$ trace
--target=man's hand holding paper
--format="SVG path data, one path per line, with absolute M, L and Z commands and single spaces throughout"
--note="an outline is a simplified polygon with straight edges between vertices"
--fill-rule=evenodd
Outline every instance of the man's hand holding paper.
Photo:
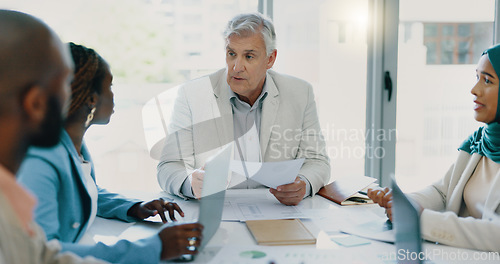
M 247 178 L 257 182 L 268 187 L 275 189 L 279 186 L 294 183 L 301 167 L 305 159 L 296 159 L 294 160 L 290 160 L 275 162 L 243 162 L 239 160 L 233 160 L 231 163 L 231 170 L 236 173 L 247 176 Z
M 289 205 L 298 205 L 299 203 L 304 197 L 306 193 L 306 187 L 307 185 L 298 175 L 293 183 L 278 186 L 277 189 L 271 188 L 270 191 L 282 204 Z
M 236 160 L 231 163 L 231 170 L 236 173 L 245 175 L 248 174 L 247 178 L 271 188 L 270 191 L 280 202 L 286 205 L 297 205 L 304 197 L 306 193 L 307 183 L 301 177 L 297 176 L 304 161 L 304 159 L 297 159 L 295 160 L 291 160 L 275 162 L 265 162 L 261 163 L 257 162 L 244 162 Z

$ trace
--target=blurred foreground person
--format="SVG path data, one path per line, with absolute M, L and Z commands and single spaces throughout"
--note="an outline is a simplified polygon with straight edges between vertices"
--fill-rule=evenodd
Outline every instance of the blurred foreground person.
M 47 243 L 45 235 L 38 225 L 33 222 L 33 211 L 37 200 L 16 182 L 15 176 L 29 146 L 51 147 L 59 141 L 64 109 L 69 97 L 69 86 L 72 75 L 72 63 L 67 49 L 52 30 L 41 21 L 29 15 L 14 11 L 0 10 L 0 124 L 0 194 L 0 263 L 14 264 L 53 263 L 102 263 L 92 258 L 81 259 L 71 253 L 61 254 L 59 242 L 55 241 Z

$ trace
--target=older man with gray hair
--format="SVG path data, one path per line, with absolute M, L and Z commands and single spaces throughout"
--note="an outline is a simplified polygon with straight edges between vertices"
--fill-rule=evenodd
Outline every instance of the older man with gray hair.
M 297 78 L 281 74 L 271 70 L 277 56 L 275 30 L 271 20 L 258 13 L 238 15 L 230 20 L 224 33 L 226 45 L 226 67 L 210 75 L 184 84 L 179 89 L 171 121 L 168 128 L 169 132 L 158 167 L 158 178 L 161 188 L 170 193 L 183 197 L 200 198 L 204 173 L 204 164 L 222 145 L 235 141 L 235 159 L 250 162 L 266 162 L 290 160 L 304 158 L 305 160 L 294 182 L 269 189 L 271 193 L 284 205 L 297 205 L 303 198 L 314 194 L 330 180 L 330 165 L 318 119 L 312 86 L 308 83 Z M 249 173 L 242 175 L 234 172 L 229 183 L 230 188 L 250 189 L 265 187 L 251 179 Z

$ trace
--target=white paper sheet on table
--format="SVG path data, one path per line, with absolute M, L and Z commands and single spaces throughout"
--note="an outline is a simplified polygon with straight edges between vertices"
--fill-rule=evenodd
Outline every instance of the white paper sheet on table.
M 395 233 L 393 229 L 388 229 L 386 223 L 387 219 L 378 219 L 354 226 L 350 226 L 340 227 L 340 231 L 354 235 L 370 239 L 386 242 L 395 243 Z
M 272 200 L 265 198 L 257 198 L 245 199 L 242 198 L 229 201 L 231 204 L 235 214 L 241 221 L 254 220 L 277 219 L 285 219 L 304 218 L 308 218 L 298 207 L 294 206 L 287 206 L 280 203 L 276 200 Z
M 384 214 L 379 212 L 385 211 L 377 205 L 360 205 L 360 206 L 340 208 L 336 206 L 330 210 L 303 210 L 304 214 L 309 215 L 315 224 L 324 231 L 328 233 L 333 233 L 342 232 L 374 240 L 393 243 L 395 241 L 394 230 L 388 230 L 386 222 L 387 218 Z
M 226 197 L 222 217 L 222 221 L 243 221 L 250 220 L 273 219 L 311 218 L 310 216 L 304 213 L 299 206 L 287 206 L 282 204 L 266 189 L 261 189 L 257 190 L 230 190 L 226 191 Z M 180 217 L 176 212 L 175 215 L 179 223 L 188 222 L 193 222 L 198 218 L 199 202 L 195 200 L 189 200 L 185 201 L 181 199 L 177 199 L 175 200 L 184 212 L 185 216 L 184 218 Z M 157 222 L 161 222 L 160 216 L 158 216 L 148 218 L 147 221 Z
M 305 159 L 300 159 L 290 160 L 275 162 L 244 162 L 249 178 L 268 187 L 275 188 L 281 185 L 292 183 L 295 179 Z M 245 176 L 245 171 L 241 160 L 232 160 L 230 167 L 232 171 Z

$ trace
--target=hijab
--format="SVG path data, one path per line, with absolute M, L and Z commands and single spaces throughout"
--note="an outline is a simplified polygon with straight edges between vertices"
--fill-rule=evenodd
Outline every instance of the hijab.
M 483 156 L 485 156 L 497 163 L 500 163 L 500 116 L 499 112 L 500 108 L 500 95 L 497 101 L 497 109 L 494 121 L 480 128 L 476 131 L 467 139 L 463 142 L 459 149 L 467 152 L 470 154 L 477 153 Z M 483 52 L 482 56 L 487 55 L 497 75 L 500 75 L 500 43 L 490 48 Z

